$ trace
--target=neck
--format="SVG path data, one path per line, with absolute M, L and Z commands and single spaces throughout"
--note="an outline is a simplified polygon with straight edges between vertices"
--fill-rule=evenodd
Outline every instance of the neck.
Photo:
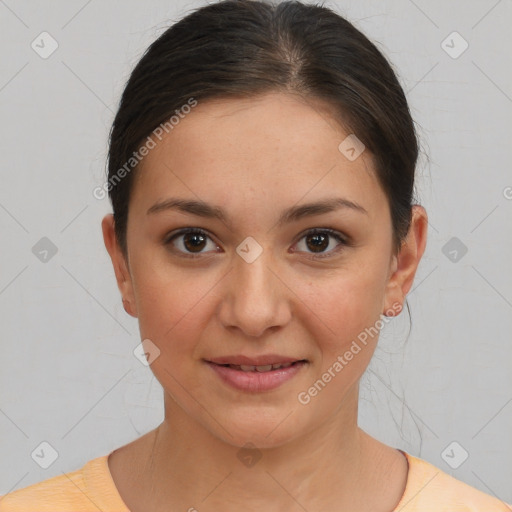
M 371 444 L 370 437 L 357 427 L 358 386 L 354 386 L 338 409 L 317 428 L 278 446 L 249 449 L 229 444 L 217 437 L 183 411 L 169 395 L 165 395 L 165 419 L 155 431 L 145 450 L 144 467 L 141 474 L 154 506 L 150 509 L 203 510 L 239 510 L 251 504 L 250 508 L 263 507 L 265 511 L 280 510 L 318 510 L 351 509 L 359 498 L 363 500 L 371 480 L 368 473 L 375 464 L 375 444 Z M 287 421 L 294 421 L 292 414 Z

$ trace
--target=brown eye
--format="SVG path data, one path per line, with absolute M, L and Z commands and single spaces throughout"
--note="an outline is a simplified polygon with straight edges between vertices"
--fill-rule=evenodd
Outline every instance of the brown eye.
M 205 244 L 206 237 L 204 235 L 196 233 L 188 233 L 184 235 L 183 244 L 187 250 L 189 250 L 192 252 L 200 252 L 204 248 Z
M 305 240 L 304 245 L 306 249 L 306 252 L 310 251 L 314 254 L 319 254 L 319 256 L 313 256 L 313 258 L 321 258 L 331 256 L 341 250 L 347 243 L 341 235 L 334 230 L 326 229 L 315 229 L 304 234 L 300 240 Z M 332 239 L 339 241 L 338 245 L 330 243 Z M 330 246 L 330 250 L 326 251 Z
M 208 244 L 208 240 L 211 240 L 210 236 L 202 230 L 198 229 L 186 229 L 174 234 L 166 239 L 165 245 L 172 245 L 172 248 L 179 252 L 181 256 L 190 257 L 199 256 L 205 253 L 203 250 Z M 211 245 L 214 250 L 217 246 L 212 240 Z
M 322 252 L 328 247 L 329 243 L 329 236 L 321 233 L 315 233 L 313 234 L 307 235 L 306 240 L 306 245 L 314 251 L 312 252 Z

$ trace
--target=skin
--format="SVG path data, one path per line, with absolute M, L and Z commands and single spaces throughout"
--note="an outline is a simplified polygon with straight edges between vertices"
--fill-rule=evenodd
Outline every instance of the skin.
M 427 217 L 424 207 L 414 205 L 409 233 L 398 254 L 393 252 L 391 216 L 387 199 L 376 178 L 369 150 L 351 162 L 337 148 L 349 133 L 331 118 L 326 104 L 290 94 L 269 93 L 257 98 L 201 102 L 147 155 L 138 169 L 129 208 L 126 257 L 116 241 L 112 214 L 104 217 L 101 227 L 127 313 L 139 319 L 141 340 L 150 339 L 161 353 L 149 366 L 164 389 L 165 420 L 156 429 L 113 452 L 108 464 L 119 493 L 132 512 L 154 510 L 233 511 L 237 510 L 298 511 L 343 510 L 389 512 L 397 505 L 405 489 L 408 466 L 403 454 L 366 434 L 357 425 L 359 381 L 370 361 L 379 337 L 370 337 L 365 347 L 305 406 L 296 399 L 299 393 L 308 390 L 365 329 L 375 325 L 380 316 L 405 300 L 426 245 Z M 258 394 L 238 391 L 224 384 L 202 360 L 227 355 L 255 356 L 269 352 L 309 361 L 296 376 L 276 389 Z M 308 217 L 278 227 L 277 219 L 285 208 L 330 197 L 345 197 L 365 207 L 367 215 L 347 208 Z M 170 197 L 199 199 L 222 207 L 232 225 L 175 210 L 146 214 L 151 205 Z M 329 256 L 315 261 L 315 244 L 303 233 L 310 228 L 330 228 L 351 239 L 349 246 L 329 237 L 319 253 Z M 188 227 L 205 229 L 209 236 L 195 252 L 199 258 L 187 258 L 195 249 L 182 234 L 169 243 L 168 234 Z M 264 250 L 256 260 L 248 264 L 235 250 L 250 235 Z M 252 467 L 245 466 L 236 455 L 248 441 L 257 447 L 261 459 Z

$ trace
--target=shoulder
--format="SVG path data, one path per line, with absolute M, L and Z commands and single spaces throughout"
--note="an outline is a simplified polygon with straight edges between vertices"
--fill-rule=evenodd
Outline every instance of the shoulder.
M 86 512 L 109 511 L 122 512 L 127 510 L 117 494 L 109 473 L 107 460 L 108 454 L 87 462 L 82 468 L 56 476 L 0 496 L 0 512 L 64 512 L 75 511 Z
M 83 493 L 85 488 L 81 469 L 69 473 L 56 476 L 48 479 L 11 492 L 0 497 L 0 512 L 13 512 L 33 510 L 38 510 L 42 512 L 51 511 L 71 510 L 79 506 L 83 506 L 85 497 Z
M 487 512 L 512 512 L 512 506 L 496 497 L 485 493 L 446 473 L 427 461 L 404 452 L 409 462 L 409 475 L 406 490 L 396 509 L 401 512 L 430 512 L 434 510 L 438 512 Z

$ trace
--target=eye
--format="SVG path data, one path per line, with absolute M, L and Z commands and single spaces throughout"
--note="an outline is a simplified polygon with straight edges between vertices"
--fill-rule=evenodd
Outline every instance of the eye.
M 171 234 L 163 241 L 166 246 L 170 245 L 183 257 L 195 258 L 200 257 L 207 251 L 202 250 L 208 245 L 208 240 L 211 240 L 211 251 L 219 248 L 213 241 L 207 232 L 198 228 L 187 228 Z M 311 249 L 313 254 L 310 258 L 315 259 L 319 259 L 332 256 L 342 250 L 344 246 L 349 246 L 348 241 L 336 231 L 326 228 L 321 229 L 317 228 L 305 232 L 300 239 L 297 245 L 300 245 L 300 240 L 305 239 L 306 249 Z M 338 242 L 338 246 L 326 251 L 331 244 L 329 239 L 334 239 Z M 297 252 L 295 248 L 293 252 Z
M 344 246 L 348 246 L 348 241 L 337 232 L 331 229 L 323 228 L 325 229 L 314 228 L 316 229 L 310 230 L 303 235 L 300 240 L 305 239 L 306 248 L 312 248 L 313 253 L 318 255 L 309 256 L 313 259 L 319 259 L 332 256 L 342 250 Z M 329 239 L 329 238 L 337 240 L 339 242 L 338 246 L 326 252 L 322 252 L 331 245 Z
M 172 234 L 167 237 L 164 242 L 165 245 L 171 245 L 178 250 L 181 256 L 193 258 L 202 256 L 201 255 L 205 252 L 201 250 L 207 245 L 207 240 L 212 238 L 204 231 L 197 228 L 188 228 Z M 211 244 L 213 249 L 219 248 L 212 240 Z

